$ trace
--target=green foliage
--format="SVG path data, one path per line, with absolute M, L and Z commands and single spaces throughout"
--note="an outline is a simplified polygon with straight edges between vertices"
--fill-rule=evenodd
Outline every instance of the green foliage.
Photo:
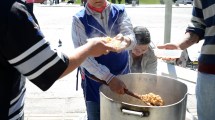
M 160 0 L 139 0 L 140 2 L 140 4 L 160 4 Z

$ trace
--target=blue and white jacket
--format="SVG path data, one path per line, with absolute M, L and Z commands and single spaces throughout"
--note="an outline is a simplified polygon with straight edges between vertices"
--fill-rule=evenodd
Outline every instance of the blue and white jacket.
M 91 74 L 102 80 L 104 80 L 108 83 L 114 76 L 120 74 L 120 73 L 119 69 L 123 70 L 123 68 L 116 69 L 116 67 L 124 67 L 125 63 L 128 64 L 128 51 L 126 50 L 131 50 L 136 44 L 135 36 L 134 35 L 133 31 L 133 27 L 129 18 L 128 17 L 123 5 L 118 5 L 110 4 L 108 1 L 107 7 L 102 11 L 104 12 L 100 13 L 93 11 L 86 5 L 86 8 L 77 13 L 73 18 L 72 25 L 72 37 L 75 49 L 76 48 L 80 46 L 81 46 L 87 42 L 87 39 L 97 37 L 106 37 L 104 36 L 114 37 L 118 34 L 120 33 L 124 35 L 124 36 L 128 36 L 131 40 L 131 43 L 129 47 L 124 51 L 120 53 L 115 53 L 111 52 L 107 55 L 104 55 L 100 57 L 95 58 L 93 57 L 89 57 L 82 63 L 81 67 L 84 68 Z
M 201 49 L 201 54 L 199 58 L 199 69 L 197 69 L 201 72 L 212 74 L 215 74 L 215 1 L 213 0 L 194 0 L 194 4 L 191 22 L 190 26 L 187 29 L 187 31 L 190 31 L 198 34 L 202 40 L 203 39 L 204 39 L 204 43 Z

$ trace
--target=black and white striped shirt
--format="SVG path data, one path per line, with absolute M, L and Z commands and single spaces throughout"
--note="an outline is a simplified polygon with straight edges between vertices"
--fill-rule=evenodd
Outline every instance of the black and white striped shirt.
M 198 34 L 201 39 L 205 41 L 204 42 L 203 45 L 201 49 L 201 53 L 198 60 L 198 71 L 205 73 L 211 74 L 215 74 L 215 9 L 215 1 L 213 0 L 194 0 L 194 4 L 193 9 L 191 22 L 188 27 L 187 30 L 188 32 L 192 32 Z
M 25 80 L 26 78 L 43 90 L 47 90 L 55 82 L 68 66 L 68 60 L 67 56 L 66 56 L 50 46 L 49 42 L 45 40 L 43 35 L 38 25 L 35 21 L 34 15 L 32 15 L 28 12 L 24 3 L 20 2 L 15 2 L 12 6 L 8 15 L 6 23 L 0 27 L 1 31 L 0 36 L 0 120 L 16 120 L 23 119 L 24 114 L 23 110 L 24 106 L 25 88 Z

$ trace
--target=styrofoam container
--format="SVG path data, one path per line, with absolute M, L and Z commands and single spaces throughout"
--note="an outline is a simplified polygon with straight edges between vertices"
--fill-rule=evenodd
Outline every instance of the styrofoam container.
M 154 52 L 157 57 L 162 58 L 180 58 L 182 51 L 183 50 L 174 49 L 176 50 L 162 49 L 154 49 Z

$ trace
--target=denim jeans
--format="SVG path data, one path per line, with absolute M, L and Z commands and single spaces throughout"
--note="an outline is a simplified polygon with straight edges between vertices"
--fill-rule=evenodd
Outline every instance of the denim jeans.
M 100 120 L 100 107 L 99 103 L 98 103 L 91 101 L 86 101 L 87 113 L 88 120 Z
M 215 120 L 215 75 L 202 73 L 198 72 L 198 76 L 196 88 L 197 106 L 197 108 L 198 120 Z
M 91 101 L 87 101 L 85 100 L 86 107 L 87 113 L 87 120 L 100 120 L 100 107 L 99 103 Z M 84 96 L 85 98 L 85 86 L 86 84 L 84 80 L 82 80 L 81 85 L 83 90 Z

